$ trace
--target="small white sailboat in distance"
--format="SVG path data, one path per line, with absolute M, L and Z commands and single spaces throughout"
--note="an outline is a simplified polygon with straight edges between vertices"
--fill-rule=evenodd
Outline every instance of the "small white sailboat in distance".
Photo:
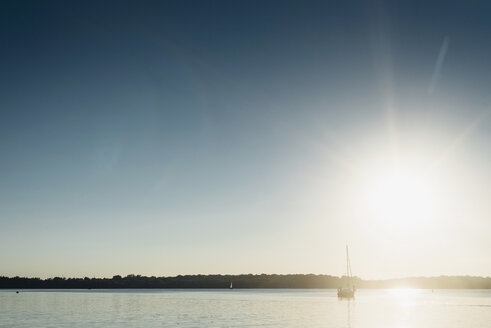
M 349 256 L 348 247 L 346 244 L 347 271 L 346 278 L 346 286 L 344 287 L 339 287 L 337 291 L 337 294 L 339 298 L 354 298 L 355 292 L 355 287 L 353 283 L 353 279 L 351 269 L 350 259 Z
M 233 289 L 233 285 L 231 281 L 230 286 L 230 287 L 228 288 Z

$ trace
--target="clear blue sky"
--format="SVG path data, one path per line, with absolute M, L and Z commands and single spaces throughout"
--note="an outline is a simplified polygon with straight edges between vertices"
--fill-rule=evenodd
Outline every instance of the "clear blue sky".
M 489 110 L 491 79 L 490 5 L 484 1 L 449 1 L 444 3 L 380 1 L 351 2 L 307 1 L 266 2 L 262 1 L 83 1 L 3 1 L 0 10 L 0 275 L 55 276 L 108 276 L 119 274 L 167 275 L 201 273 L 319 273 L 342 274 L 345 242 L 352 246 L 354 274 L 370 278 L 415 275 L 463 274 L 490 275 L 491 147 Z M 388 165 L 421 182 L 417 185 L 398 184 L 395 189 L 405 200 L 389 198 L 377 186 L 386 182 Z M 381 194 L 379 201 L 398 204 L 398 209 L 380 209 L 359 192 L 366 187 L 370 195 Z M 411 202 L 419 189 L 433 192 L 418 204 Z M 363 176 L 376 177 L 373 189 Z

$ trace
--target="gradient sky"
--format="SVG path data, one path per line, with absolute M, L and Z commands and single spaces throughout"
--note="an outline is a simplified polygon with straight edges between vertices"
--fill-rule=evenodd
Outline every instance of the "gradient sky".
M 212 1 L 125 2 L 121 1 L 1 1 L 0 12 L 0 276 L 111 276 L 117 274 L 167 275 L 209 273 L 311 273 L 344 274 L 344 244 L 350 244 L 353 273 L 366 279 L 443 274 L 491 275 L 491 59 L 491 7 L 487 1 L 398 2 Z M 401 199 L 377 187 L 394 168 L 419 183 Z

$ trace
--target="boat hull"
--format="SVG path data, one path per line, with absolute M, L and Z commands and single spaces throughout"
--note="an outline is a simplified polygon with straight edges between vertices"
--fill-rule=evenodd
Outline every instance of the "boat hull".
M 342 288 L 344 289 L 338 289 L 338 290 L 337 294 L 339 298 L 354 298 L 355 294 L 355 293 L 354 289 Z

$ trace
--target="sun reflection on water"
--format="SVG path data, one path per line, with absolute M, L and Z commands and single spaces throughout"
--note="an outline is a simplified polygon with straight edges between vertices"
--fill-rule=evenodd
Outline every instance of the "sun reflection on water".
M 389 289 L 389 293 L 390 295 L 399 299 L 408 299 L 413 298 L 422 292 L 420 291 L 422 290 L 411 288 L 392 288 L 394 289 Z
M 399 306 L 403 309 L 403 313 L 406 317 L 408 314 L 409 308 L 417 303 L 417 297 L 421 294 L 421 290 L 417 289 L 409 288 L 394 288 L 388 290 L 390 296 L 393 300 Z

